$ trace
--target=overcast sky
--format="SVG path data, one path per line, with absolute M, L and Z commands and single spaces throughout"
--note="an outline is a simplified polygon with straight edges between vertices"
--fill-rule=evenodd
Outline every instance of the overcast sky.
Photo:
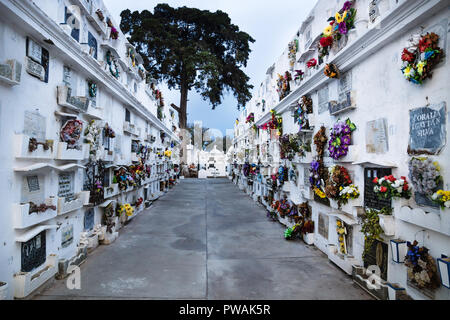
M 173 7 L 187 6 L 212 11 L 221 10 L 229 14 L 232 24 L 239 26 L 240 30 L 249 33 L 256 41 L 251 46 L 252 51 L 245 72 L 250 78 L 255 91 L 264 79 L 266 71 L 278 58 L 298 30 L 301 24 L 315 4 L 317 0 L 193 0 L 168 0 L 164 1 L 144 0 L 125 1 L 121 0 L 103 0 L 106 6 L 116 21 L 120 24 L 120 14 L 122 10 L 128 9 L 141 11 L 145 9 L 151 11 L 159 3 L 167 3 Z M 220 129 L 225 134 L 225 129 L 232 129 L 236 118 L 238 114 L 236 101 L 232 95 L 224 97 L 222 105 L 218 106 L 216 110 L 212 110 L 210 105 L 194 92 L 190 92 L 188 106 L 188 122 L 193 122 L 200 119 L 205 127 Z M 179 93 L 164 90 L 166 105 L 173 103 L 179 106 Z

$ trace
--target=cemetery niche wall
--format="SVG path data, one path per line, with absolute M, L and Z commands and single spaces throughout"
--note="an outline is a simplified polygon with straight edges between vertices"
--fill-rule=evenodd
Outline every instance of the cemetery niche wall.
M 125 68 L 129 63 L 126 53 L 128 49 L 135 50 L 120 30 L 107 26 L 118 26 L 101 0 L 88 3 L 92 10 L 80 10 L 79 18 L 62 1 L 51 5 L 45 1 L 0 3 L 0 54 L 1 128 L 0 143 L 7 150 L 2 157 L 2 167 L 6 177 L 1 184 L 0 200 L 8 210 L 0 222 L 0 233 L 8 238 L 0 257 L 0 283 L 7 283 L 6 299 L 29 297 L 51 278 L 64 279 L 67 275 L 68 266 L 81 264 L 98 246 L 112 243 L 127 220 L 127 215 L 114 216 L 113 234 L 106 231 L 108 222 L 103 219 L 104 209 L 111 203 L 127 204 L 126 197 L 136 208 L 133 217 L 144 213 L 144 188 L 152 190 L 147 195 L 146 205 L 152 210 L 151 204 L 170 188 L 159 189 L 160 182 L 172 187 L 179 181 L 175 166 L 179 164 L 179 128 L 176 114 L 170 116 L 170 108 L 160 108 L 162 122 L 158 119 L 157 108 L 164 101 L 156 83 L 147 83 L 141 58 L 136 57 L 133 68 L 135 77 Z M 126 178 L 131 177 L 136 184 L 121 190 L 114 178 L 114 170 L 120 166 L 132 168 Z M 130 153 L 132 138 L 138 147 L 135 159 Z M 158 91 L 158 101 L 146 93 L 153 90 Z M 157 149 L 171 156 L 157 156 Z M 47 39 L 46 34 L 52 34 L 52 39 Z M 103 21 L 97 13 L 100 8 Z
M 233 145 L 227 155 L 230 179 L 242 190 L 265 207 L 269 218 L 285 225 L 290 236 L 296 231 L 282 209 L 307 201 L 311 208 L 311 220 L 315 223 L 313 236 L 303 241 L 323 251 L 334 264 L 353 277 L 356 283 L 379 299 L 450 299 L 450 292 L 445 285 L 434 287 L 432 294 L 407 281 L 408 269 L 404 264 L 407 242 L 417 239 L 419 248 L 425 246 L 435 262 L 443 255 L 449 256 L 450 240 L 449 216 L 450 204 L 450 150 L 447 145 L 449 130 L 447 105 L 450 95 L 443 85 L 448 82 L 448 66 L 445 52 L 448 45 L 448 19 L 443 1 L 425 4 L 408 1 L 343 1 L 342 8 L 329 1 L 319 0 L 297 32 L 286 45 L 283 54 L 270 66 L 252 98 L 235 122 Z M 345 167 L 352 181 L 352 186 L 343 185 L 337 191 L 333 175 L 336 166 Z M 365 272 L 379 267 L 382 290 L 367 287 Z M 404 12 L 414 12 L 422 17 L 420 24 Z M 365 240 L 367 228 L 374 231 L 372 242 Z M 337 221 L 345 228 L 342 236 L 335 231 Z M 337 203 L 341 196 L 349 196 L 348 203 Z M 338 18 L 342 20 L 336 30 L 333 26 Z M 417 65 L 405 70 L 405 62 Z M 260 169 L 256 175 L 250 174 L 253 167 Z M 374 220 L 364 228 L 369 215 Z M 286 70 L 294 71 L 293 75 L 286 75 Z M 285 170 L 288 179 L 284 181 Z

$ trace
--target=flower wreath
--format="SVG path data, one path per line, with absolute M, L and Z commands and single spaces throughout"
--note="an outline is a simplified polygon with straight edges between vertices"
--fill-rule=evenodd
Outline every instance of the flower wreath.
M 319 158 L 323 158 L 324 153 L 324 149 L 328 139 L 326 135 L 326 129 L 323 125 L 315 135 L 314 138 L 314 143 L 316 147 L 316 151 L 318 155 Z
M 332 129 L 330 134 L 329 147 L 330 156 L 334 159 L 338 159 L 342 157 L 347 155 L 348 151 L 348 147 L 351 143 L 351 133 L 356 129 L 356 125 L 349 120 L 349 117 L 345 122 L 341 121 L 337 122 Z
M 325 198 L 327 196 L 326 195 L 323 189 L 324 189 L 324 184 L 325 186 L 324 180 L 326 180 L 326 170 L 325 168 L 322 160 L 313 160 L 310 165 L 310 173 L 309 180 L 311 189 L 312 188 L 316 195 L 317 195 L 321 198 Z
M 329 168 L 329 177 L 326 182 L 325 191 L 326 195 L 329 199 L 333 199 L 337 201 L 340 208 L 342 204 L 347 204 L 349 199 L 354 199 L 358 198 L 360 194 L 357 186 L 353 185 L 348 172 L 346 168 L 340 165 L 336 165 Z
M 408 269 L 407 270 L 408 279 L 415 284 L 420 288 L 437 289 L 440 283 L 439 282 L 436 263 L 434 258 L 428 253 L 430 251 L 425 247 L 419 247 L 417 240 L 412 243 L 408 241 L 407 243 L 408 249 L 407 255 L 405 261 L 405 265 Z
M 254 118 L 254 114 L 253 112 L 249 114 L 246 119 L 246 123 L 253 123 L 255 119 Z
M 442 176 L 440 174 L 440 167 L 437 161 L 433 161 L 429 158 L 424 157 L 420 158 L 413 157 L 409 162 L 409 177 L 414 188 L 416 192 L 422 194 L 430 196 L 436 191 L 439 186 L 439 184 L 442 180 Z
M 84 131 L 86 143 L 90 144 L 90 154 L 95 157 L 97 154 L 97 152 L 100 148 L 100 138 L 101 130 L 100 125 L 97 121 L 93 120 L 92 120 Z
M 402 54 L 401 58 L 403 62 L 402 72 L 406 79 L 416 84 L 422 84 L 424 80 L 432 76 L 432 70 L 435 65 L 439 63 L 443 55 L 443 50 L 438 46 L 439 36 L 434 33 L 428 33 L 421 37 L 417 35 L 412 36 L 408 41 L 408 47 L 404 48 Z
M 295 73 L 294 80 L 297 81 L 302 81 L 304 77 L 304 72 L 301 70 L 295 70 L 296 74 Z
M 106 54 L 106 58 L 108 66 L 109 66 L 109 70 L 112 76 L 113 76 L 117 79 L 119 78 L 120 72 L 119 74 L 119 69 L 117 65 L 117 63 L 115 59 L 113 59 L 111 51 L 108 50 Z
M 97 85 L 95 83 L 91 82 L 88 83 L 89 91 L 89 95 L 91 98 L 95 98 L 97 95 Z
M 106 123 L 104 129 L 104 130 L 105 137 L 114 138 L 115 138 L 115 133 L 113 129 L 107 124 L 109 123 Z
M 332 78 L 340 78 L 340 72 L 338 68 L 335 64 L 331 63 L 330 64 L 326 64 L 324 68 L 324 73 L 327 77 Z
M 68 120 L 63 126 L 60 133 L 60 137 L 62 142 L 66 142 L 68 146 L 68 148 L 75 148 L 77 143 L 79 140 L 81 136 L 83 125 L 82 121 L 78 120 Z

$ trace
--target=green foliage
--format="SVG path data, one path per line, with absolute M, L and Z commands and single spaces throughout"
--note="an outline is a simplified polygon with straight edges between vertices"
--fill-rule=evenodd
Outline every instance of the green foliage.
M 365 257 L 370 250 L 375 240 L 381 240 L 380 235 L 384 232 L 380 226 L 379 221 L 379 214 L 388 215 L 392 215 L 392 208 L 384 207 L 380 211 L 373 209 L 368 209 L 370 208 L 365 209 L 365 215 L 363 218 L 363 222 L 362 226 L 361 231 L 365 236 L 363 259 L 365 259 Z
M 145 66 L 151 77 L 159 81 L 166 81 L 170 89 L 179 89 L 187 95 L 188 90 L 195 89 L 206 100 L 210 102 L 213 108 L 221 104 L 224 91 L 232 91 L 238 103 L 238 108 L 245 105 L 251 98 L 250 90 L 254 87 L 248 84 L 249 78 L 240 68 L 247 66 L 250 50 L 249 43 L 255 41 L 247 33 L 240 31 L 238 26 L 232 24 L 228 14 L 219 10 L 215 12 L 185 7 L 173 8 L 166 4 L 158 4 L 152 13 L 146 10 L 141 12 L 126 10 L 121 13 L 121 29 L 127 35 L 130 42 L 136 47 L 136 51 L 143 57 Z

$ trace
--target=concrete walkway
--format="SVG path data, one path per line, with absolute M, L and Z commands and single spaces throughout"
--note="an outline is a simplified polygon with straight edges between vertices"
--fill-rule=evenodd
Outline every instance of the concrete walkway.
M 81 290 L 68 290 L 64 280 L 58 281 L 34 299 L 372 299 L 367 294 L 353 283 L 352 279 L 331 263 L 324 254 L 315 248 L 306 245 L 301 241 L 285 241 L 283 235 L 285 228 L 278 223 L 269 221 L 266 217 L 266 210 L 254 202 L 227 179 L 190 180 L 186 179 L 157 201 L 148 211 L 144 211 L 120 231 L 120 237 L 111 246 L 101 246 L 91 254 L 81 268 Z

